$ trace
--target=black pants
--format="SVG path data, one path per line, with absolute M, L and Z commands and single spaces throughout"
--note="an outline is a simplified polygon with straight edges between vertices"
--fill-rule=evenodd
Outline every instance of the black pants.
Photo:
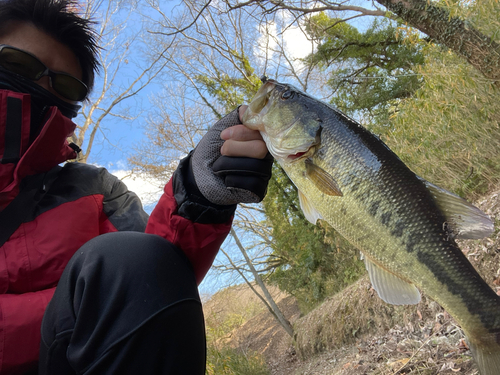
M 39 370 L 39 375 L 90 374 L 163 374 L 203 375 L 205 371 L 206 349 L 204 321 L 201 304 L 193 271 L 185 255 L 177 248 L 159 236 L 133 232 L 118 232 L 100 236 L 88 242 L 75 254 L 67 266 L 45 313 L 42 325 L 42 337 Z

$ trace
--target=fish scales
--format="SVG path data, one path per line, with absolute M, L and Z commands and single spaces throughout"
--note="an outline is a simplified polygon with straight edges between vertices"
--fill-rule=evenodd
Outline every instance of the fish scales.
M 264 84 L 242 119 L 245 125 L 260 130 L 269 149 L 298 189 L 306 216 L 309 209 L 315 213 L 311 221 L 322 218 L 359 249 L 366 259 L 367 269 L 379 295 L 396 294 L 390 284 L 391 277 L 416 286 L 441 305 L 456 319 L 467 335 L 482 375 L 500 374 L 500 299 L 480 276 L 457 245 L 448 226 L 449 219 L 438 203 L 439 191 L 413 173 L 380 139 L 332 107 L 309 97 L 293 87 L 271 81 Z M 323 186 L 331 181 L 331 188 Z M 378 272 L 382 281 L 377 282 Z

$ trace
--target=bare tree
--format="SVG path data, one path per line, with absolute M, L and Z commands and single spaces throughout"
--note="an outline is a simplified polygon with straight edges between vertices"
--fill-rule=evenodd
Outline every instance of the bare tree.
M 152 99 L 153 106 L 148 116 L 144 130 L 145 140 L 136 146 L 134 154 L 130 156 L 129 161 L 133 168 L 135 173 L 139 173 L 143 176 L 150 176 L 156 179 L 167 181 L 178 166 L 178 160 L 187 155 L 197 144 L 206 130 L 207 117 L 213 118 L 211 110 L 201 103 L 192 98 L 185 85 L 176 84 L 171 86 L 166 86 L 158 96 Z
M 168 17 L 158 9 L 162 16 L 161 23 L 152 33 L 158 36 L 159 41 L 166 37 L 177 36 L 175 47 L 165 52 L 164 56 L 168 60 L 169 72 L 197 92 L 204 102 L 211 105 L 205 97 L 216 94 L 206 86 L 207 81 L 218 83 L 231 80 L 232 86 L 226 85 L 227 96 L 220 96 L 225 100 L 224 107 L 240 105 L 242 99 L 249 99 L 242 96 L 237 97 L 240 101 L 235 101 L 229 90 L 245 89 L 245 85 L 256 88 L 261 84 L 259 78 L 263 75 L 285 78 L 298 84 L 304 89 L 310 89 L 313 70 L 302 62 L 301 58 L 314 51 L 315 42 L 307 39 L 303 23 L 295 21 L 288 12 L 277 12 L 269 15 L 259 13 L 259 7 L 250 7 L 227 12 L 227 8 L 221 8 L 225 3 L 213 3 L 201 4 L 197 2 L 185 2 L 183 12 L 176 17 Z M 189 28 L 185 24 L 193 19 L 197 19 Z M 200 81 L 199 77 L 204 77 L 205 81 Z M 298 46 L 299 38 L 303 43 Z M 247 64 L 251 59 L 252 65 Z
M 314 70 L 291 53 L 293 44 L 286 36 L 292 27 L 301 30 L 311 15 L 318 12 L 334 12 L 340 23 L 363 17 L 387 17 L 394 19 L 400 17 L 432 38 L 467 58 L 472 53 L 460 48 L 460 40 L 468 43 L 476 35 L 482 42 L 474 43 L 484 61 L 470 62 L 496 83 L 499 79 L 498 45 L 462 20 L 430 2 L 422 0 L 410 0 L 406 2 L 377 0 L 386 9 L 367 1 L 367 7 L 362 7 L 345 2 L 317 1 L 274 1 L 250 0 L 243 2 L 222 1 L 212 2 L 185 1 L 175 17 L 165 14 L 158 0 L 149 0 L 149 5 L 156 10 L 159 19 L 157 25 L 149 31 L 155 39 L 152 52 L 162 56 L 168 75 L 163 76 L 170 85 L 157 103 L 160 114 L 148 124 L 151 143 L 141 148 L 142 156 L 131 161 L 150 174 L 171 173 L 176 160 L 196 145 L 202 135 L 222 114 L 249 99 L 249 94 L 259 85 L 258 78 L 262 74 L 292 81 L 308 91 L 320 90 Z M 228 259 L 215 265 L 219 272 L 237 272 L 259 296 L 289 334 L 294 333 L 287 319 L 281 319 L 279 310 L 268 298 L 265 291 L 265 280 L 261 277 L 284 260 L 269 257 L 269 250 L 273 240 L 272 231 L 264 221 L 258 206 L 240 205 L 232 234 L 237 248 L 223 251 Z M 263 292 L 258 292 L 253 286 L 252 278 L 260 285 Z M 314 40 L 309 40 L 309 52 L 314 51 Z M 440 37 L 441 33 L 448 33 L 447 40 Z M 464 29 L 471 31 L 470 36 Z
M 110 116 L 127 120 L 133 119 L 138 114 L 140 107 L 137 99 L 135 103 L 130 103 L 130 99 L 134 97 L 154 80 L 164 67 L 165 63 L 160 56 L 148 56 L 144 51 L 146 47 L 141 29 L 141 17 L 137 10 L 135 2 L 130 0 L 87 0 L 83 5 L 84 17 L 96 20 L 98 24 L 97 34 L 100 42 L 99 61 L 101 65 L 101 77 L 89 99 L 83 103 L 81 111 L 83 121 L 79 121 L 72 141 L 84 150 L 78 155 L 77 162 L 87 162 L 99 130 L 106 138 L 106 133 L 104 129 L 105 120 Z M 126 100 L 129 104 L 129 109 L 124 105 Z
M 255 16 L 245 11 L 222 12 L 216 5 L 209 4 L 205 6 L 192 2 L 176 18 L 164 13 L 157 2 L 150 2 L 160 17 L 157 27 L 151 30 L 151 34 L 155 39 L 156 53 L 162 53 L 166 67 L 162 75 L 164 82 L 169 82 L 164 91 L 155 101 L 156 113 L 149 117 L 146 133 L 148 138 L 138 149 L 136 154 L 130 160 L 135 167 L 152 175 L 168 175 L 176 161 L 196 145 L 203 135 L 223 114 L 250 99 L 261 83 L 259 78 L 263 74 L 271 76 L 286 76 L 304 89 L 309 87 L 313 73 L 292 52 L 292 47 L 286 33 L 288 21 L 277 16 L 269 19 L 265 28 Z M 266 222 L 262 208 L 258 205 L 239 205 L 231 234 L 235 245 L 224 250 L 227 260 L 219 257 L 215 269 L 222 273 L 239 274 L 266 305 L 288 334 L 293 335 L 293 328 L 281 312 L 268 291 L 263 278 L 279 260 L 269 258 L 272 240 L 272 230 Z M 192 27 L 184 27 L 184 23 L 195 15 L 199 16 Z M 313 41 L 307 42 L 304 36 L 309 53 L 314 49 Z M 171 47 L 165 50 L 165 37 Z M 261 287 L 254 288 L 254 281 Z M 170 35 L 171 30 L 177 31 Z
M 253 260 L 249 256 L 247 250 L 242 244 L 234 229 L 231 229 L 231 235 L 235 241 L 249 268 L 253 276 L 255 281 L 260 287 L 264 297 L 262 297 L 258 291 L 254 289 L 252 284 L 245 276 L 238 267 L 236 269 L 244 279 L 251 289 L 263 302 L 270 312 L 279 322 L 288 334 L 292 337 L 294 336 L 294 331 L 292 326 L 283 314 L 272 297 L 257 269 L 253 266 Z M 232 265 L 234 265 L 228 254 L 224 252 L 224 253 Z

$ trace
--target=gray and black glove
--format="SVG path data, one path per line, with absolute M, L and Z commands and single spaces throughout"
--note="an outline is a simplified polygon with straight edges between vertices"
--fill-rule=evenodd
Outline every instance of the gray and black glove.
M 256 203 L 261 201 L 265 196 L 272 169 L 273 159 L 269 152 L 265 159 L 259 159 L 243 157 L 230 157 L 221 155 L 220 150 L 224 142 L 220 137 L 222 131 L 227 128 L 241 123 L 236 109 L 220 120 L 206 133 L 193 152 L 190 163 L 196 185 L 202 195 L 209 201 L 217 205 L 233 205 L 239 203 Z

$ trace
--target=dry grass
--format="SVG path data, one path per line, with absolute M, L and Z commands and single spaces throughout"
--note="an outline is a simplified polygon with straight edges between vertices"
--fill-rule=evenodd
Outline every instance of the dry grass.
M 205 302 L 204 301 L 203 307 L 209 340 L 221 343 L 231 339 L 234 330 L 240 327 L 248 321 L 266 310 L 262 302 L 246 284 L 229 287 L 218 292 Z M 275 301 L 278 302 L 287 297 L 288 294 L 281 292 L 278 288 L 267 286 Z M 259 287 L 254 285 L 255 288 L 260 291 Z

